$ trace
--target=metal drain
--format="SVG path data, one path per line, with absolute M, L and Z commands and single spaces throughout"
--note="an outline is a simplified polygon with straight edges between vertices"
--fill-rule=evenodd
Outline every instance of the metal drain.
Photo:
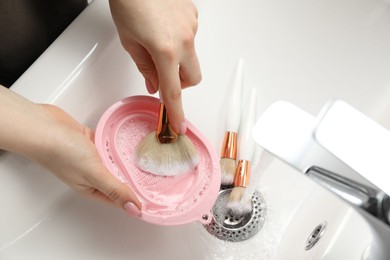
M 248 214 L 238 217 L 232 216 L 226 206 L 231 189 L 221 190 L 212 210 L 213 219 L 209 225 L 205 225 L 206 230 L 211 234 L 221 240 L 233 242 L 238 242 L 246 240 L 254 236 L 261 228 L 265 220 L 266 212 L 266 208 L 263 196 L 261 194 L 257 189 L 252 196 L 252 211 Z

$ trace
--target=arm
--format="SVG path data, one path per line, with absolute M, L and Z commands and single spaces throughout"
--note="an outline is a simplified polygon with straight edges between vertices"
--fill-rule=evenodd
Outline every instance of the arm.
M 181 90 L 186 87 L 198 84 L 202 78 L 195 48 L 194 40 L 197 30 L 198 24 L 197 20 L 198 16 L 196 7 L 191 0 L 161 0 L 157 1 L 141 0 L 110 0 L 110 8 L 123 46 L 129 53 L 144 77 L 147 89 L 151 94 L 159 90 L 168 112 L 171 124 L 175 132 L 184 134 L 186 130 L 181 95 Z
M 136 215 L 137 211 L 134 206 L 140 210 L 141 204 L 132 191 L 124 184 L 111 175 L 102 163 L 93 143 L 93 131 L 77 122 L 60 108 L 50 105 L 35 104 L 0 85 L 0 149 L 6 150 L 17 153 L 37 162 L 49 170 L 73 189 L 85 195 L 107 201 L 126 210 L 129 214 Z

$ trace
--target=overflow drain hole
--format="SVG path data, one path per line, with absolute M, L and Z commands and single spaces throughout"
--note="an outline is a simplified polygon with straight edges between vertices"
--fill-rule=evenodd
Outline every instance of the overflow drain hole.
M 326 229 L 327 223 L 326 221 L 322 222 L 322 223 L 315 227 L 311 234 L 309 236 L 306 242 L 305 247 L 306 250 L 310 250 L 320 239 L 324 233 L 325 229 Z

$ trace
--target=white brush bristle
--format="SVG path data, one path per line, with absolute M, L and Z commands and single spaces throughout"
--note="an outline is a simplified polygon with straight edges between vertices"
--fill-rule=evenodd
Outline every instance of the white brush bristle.
M 250 198 L 249 200 L 247 196 L 243 196 L 246 188 L 242 187 L 234 187 L 229 195 L 228 202 L 226 206 L 233 215 L 239 217 L 243 215 L 248 214 L 252 211 L 252 205 L 251 200 Z
M 222 158 L 220 159 L 221 173 L 221 184 L 224 185 L 232 185 L 234 181 L 235 172 L 236 168 L 236 162 L 234 159 L 228 158 Z
M 167 176 L 174 176 L 186 173 L 196 168 L 199 164 L 199 155 L 192 141 L 185 135 L 179 135 L 176 141 L 172 143 L 160 143 L 156 137 L 156 132 L 152 132 L 138 145 L 136 153 L 136 161 L 139 168 L 146 172 L 158 175 Z

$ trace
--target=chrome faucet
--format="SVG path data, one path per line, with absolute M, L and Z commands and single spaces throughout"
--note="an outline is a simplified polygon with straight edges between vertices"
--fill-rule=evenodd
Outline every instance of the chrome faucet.
M 390 225 L 390 181 L 387 177 L 390 172 L 390 132 L 368 117 L 345 102 L 340 100 L 332 100 L 326 104 L 317 117 L 315 117 L 292 104 L 284 101 L 279 101 L 273 104 L 261 115 L 256 124 L 253 133 L 256 143 L 298 170 L 304 173 L 315 181 L 353 205 L 357 206 L 388 225 Z M 334 169 L 331 165 L 341 163 L 359 177 L 353 180 L 343 176 L 343 168 L 337 170 L 338 174 L 327 169 Z M 373 186 L 360 183 L 356 180 L 366 180 Z
M 359 207 L 388 225 L 390 225 L 390 198 L 387 194 L 380 190 L 363 184 L 325 169 L 317 166 L 312 166 L 306 171 L 306 175 L 321 185 L 339 196 L 353 205 Z

